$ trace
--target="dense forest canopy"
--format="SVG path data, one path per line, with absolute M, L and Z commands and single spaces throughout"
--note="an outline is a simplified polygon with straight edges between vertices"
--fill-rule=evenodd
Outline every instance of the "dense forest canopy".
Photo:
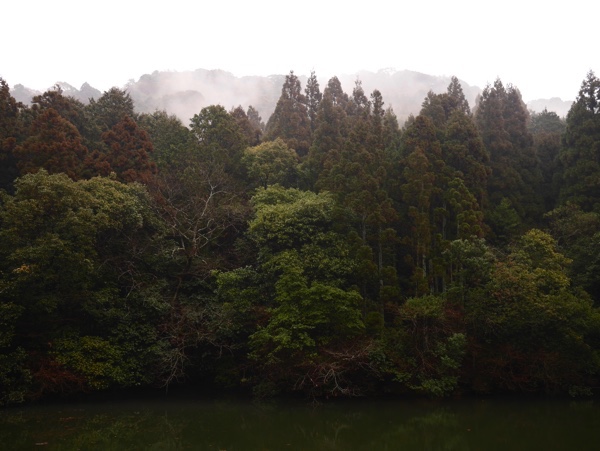
M 253 106 L 228 109 L 218 103 L 201 109 L 185 123 L 164 111 L 138 113 L 129 92 L 114 87 L 87 104 L 64 93 L 59 85 L 35 97 L 29 106 L 16 101 L 4 79 L 0 85 L 0 405 L 53 396 L 132 387 L 167 387 L 179 384 L 266 396 L 296 392 L 315 397 L 391 394 L 441 396 L 462 393 L 532 393 L 592 395 L 600 379 L 600 80 L 590 71 L 565 119 L 552 112 L 529 112 L 517 87 L 498 80 L 484 89 L 474 105 L 469 104 L 458 79 L 453 77 L 445 93 L 428 92 L 419 113 L 402 123 L 377 89 L 366 93 L 359 79 L 349 93 L 335 76 L 322 87 L 313 72 L 304 85 L 292 71 L 284 79 L 274 113 L 264 120 Z

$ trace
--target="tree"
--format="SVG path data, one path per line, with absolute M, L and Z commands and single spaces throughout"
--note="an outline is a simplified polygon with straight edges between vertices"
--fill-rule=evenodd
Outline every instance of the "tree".
M 429 117 L 419 115 L 403 135 L 403 171 L 400 188 L 401 202 L 408 218 L 407 231 L 403 239 L 408 246 L 405 260 L 412 275 L 412 284 L 417 296 L 433 291 L 436 276 L 433 263 L 440 251 L 441 228 L 444 216 L 443 194 L 445 190 L 448 175 L 443 162 L 441 145 L 437 138 L 434 123 Z
M 317 115 L 319 110 L 319 105 L 323 97 L 320 91 L 319 84 L 314 71 L 311 71 L 311 74 L 307 82 L 305 90 L 306 103 L 307 107 L 307 111 L 310 123 L 311 133 L 315 131 Z
M 498 208 L 503 198 L 507 198 L 523 223 L 532 223 L 540 219 L 542 200 L 540 195 L 541 177 L 539 162 L 533 150 L 533 139 L 527 128 L 529 117 L 519 91 L 513 85 L 506 89 L 498 78 L 493 86 L 487 86 L 483 91 L 475 112 L 475 121 L 480 132 L 485 146 L 490 156 L 491 175 L 488 180 L 489 211 Z M 499 233 L 496 223 L 489 223 L 493 233 Z
M 230 269 L 237 261 L 251 256 L 240 256 L 234 245 L 246 223 L 248 211 L 241 159 L 246 144 L 237 122 L 222 106 L 214 105 L 203 109 L 191 119 L 190 131 L 185 133 L 177 126 L 173 130 L 181 144 L 169 149 L 168 160 L 162 165 L 155 184 L 150 187 L 155 200 L 154 208 L 165 224 L 165 240 L 160 254 L 165 256 L 163 273 L 168 275 L 169 313 L 160 327 L 163 336 L 169 343 L 168 351 L 162 357 L 161 365 L 162 371 L 161 382 L 166 386 L 186 378 L 197 377 L 205 378 L 219 361 L 224 349 L 230 349 L 239 323 L 232 324 L 234 314 L 218 303 L 212 292 L 213 272 Z M 228 369 L 222 369 L 222 378 Z
M 83 144 L 81 136 L 75 126 L 59 115 L 57 111 L 52 108 L 48 108 L 34 118 L 29 131 L 29 137 L 20 145 L 13 150 L 17 160 L 17 165 L 21 174 L 36 172 L 42 168 L 51 173 L 64 173 L 74 180 L 82 178 L 84 171 L 83 165 L 88 153 L 88 149 Z
M 566 129 L 566 121 L 553 112 L 550 112 L 545 109 L 540 113 L 532 113 L 529 128 L 533 136 L 534 142 L 534 150 L 540 161 L 540 168 L 542 176 L 541 192 L 543 197 L 544 209 L 546 211 L 552 210 L 557 205 L 559 194 L 559 181 L 560 168 L 559 155 L 561 148 L 561 143 L 562 137 Z
M 593 212 L 585 212 L 578 204 L 567 202 L 546 215 L 553 236 L 556 240 L 561 252 L 573 261 L 567 272 L 575 286 L 582 287 L 590 295 L 597 305 L 600 301 L 600 231 L 600 214 Z
M 156 327 L 164 307 L 154 276 L 146 272 L 156 254 L 153 241 L 161 226 L 151 211 L 147 194 L 140 185 L 125 185 L 113 180 L 102 178 L 74 181 L 63 174 L 50 175 L 43 169 L 36 173 L 23 176 L 16 183 L 14 196 L 3 195 L 0 211 L 0 286 L 0 323 L 12 318 L 12 332 L 6 341 L 0 344 L 1 354 L 18 356 L 26 352 L 27 360 L 20 359 L 22 370 L 29 374 L 32 383 L 24 387 L 2 386 L 0 398 L 9 390 L 25 390 L 24 396 L 32 397 L 50 393 L 66 393 L 84 390 L 131 386 L 152 381 L 156 374 L 152 369 L 159 352 Z
M 318 189 L 317 183 L 318 179 L 326 178 L 327 172 L 339 157 L 347 132 L 345 105 L 348 97 L 342 91 L 338 78 L 330 80 L 320 103 L 315 122 L 315 129 L 313 135 L 313 141 L 302 167 L 304 182 L 309 189 Z
M 244 135 L 249 146 L 255 146 L 259 144 L 262 133 L 262 131 L 259 124 L 258 128 L 255 122 L 254 124 L 240 105 L 234 109 L 232 109 L 230 113 L 235 119 L 241 131 Z M 260 117 L 258 119 L 260 122 Z
M 127 183 L 135 181 L 150 184 L 157 172 L 156 164 L 149 158 L 153 151 L 152 143 L 147 133 L 129 116 L 125 116 L 111 128 L 102 134 L 102 139 L 107 149 L 106 153 L 96 151 L 90 158 L 94 168 L 99 174 L 106 176 L 114 172 L 119 180 Z
M 339 141 L 340 148 L 329 149 L 322 163 L 325 167 L 316 183 L 317 188 L 335 193 L 337 201 L 347 209 L 357 237 L 356 245 L 364 248 L 364 269 L 361 289 L 364 296 L 374 300 L 381 301 L 380 291 L 391 281 L 384 274 L 395 272 L 385 257 L 390 245 L 395 240 L 395 234 L 391 226 L 396 216 L 385 182 L 388 169 L 388 161 L 385 156 L 383 128 L 384 104 L 380 91 L 376 90 L 371 94 L 372 102 L 367 100 L 360 83 L 356 84 L 351 108 L 353 116 L 348 116 L 345 126 L 348 130 L 346 138 Z M 334 113 L 336 107 L 330 104 L 330 95 L 327 90 L 322 104 L 331 108 L 330 112 Z M 334 141 L 326 136 L 321 144 Z M 315 136 L 321 139 L 319 128 Z M 379 302 L 380 309 L 383 303 Z
M 487 204 L 487 185 L 491 172 L 489 165 L 489 154 L 486 149 L 479 133 L 472 119 L 461 111 L 457 109 L 449 118 L 445 126 L 442 148 L 443 158 L 446 164 L 457 172 L 467 188 L 476 198 L 480 208 L 485 208 Z
M 581 86 L 577 99 L 570 109 L 566 119 L 567 128 L 564 136 L 563 147 L 560 153 L 560 160 L 563 170 L 563 182 L 560 192 L 560 200 L 562 204 L 568 201 L 577 203 L 586 211 L 600 211 L 600 206 L 598 200 L 600 196 L 600 163 L 597 158 L 600 151 L 600 81 L 591 70 Z
M 325 369 L 335 354 L 349 348 L 364 329 L 359 308 L 361 297 L 352 287 L 352 276 L 355 265 L 343 236 L 335 230 L 334 221 L 336 206 L 332 196 L 326 193 L 318 194 L 273 186 L 257 192 L 252 201 L 255 209 L 255 216 L 250 224 L 249 233 L 259 249 L 259 270 L 269 285 L 272 298 L 263 300 L 269 307 L 267 321 L 250 338 L 251 355 L 258 363 L 263 384 L 269 381 L 288 390 L 293 388 L 319 392 L 326 388 L 335 393 L 348 393 L 351 382 L 344 384 L 341 379 L 343 372 L 333 372 L 336 377 L 328 378 Z M 353 366 L 355 362 L 351 360 L 343 364 Z
M 438 397 L 451 395 L 458 387 L 463 361 L 467 347 L 467 338 L 456 326 L 448 312 L 448 304 L 443 296 L 428 296 L 410 298 L 398 309 L 396 323 L 386 331 L 384 351 L 389 363 L 384 369 L 385 374 L 393 377 L 395 383 L 399 382 L 412 391 Z
M 60 116 L 75 126 L 82 138 L 83 143 L 88 149 L 93 150 L 101 146 L 101 130 L 92 118 L 89 109 L 80 101 L 72 97 L 64 95 L 62 89 L 58 84 L 53 87 L 42 94 L 32 97 L 31 113 L 35 116 L 42 113 L 51 108 L 57 112 Z
M 284 141 L 279 138 L 274 141 L 266 141 L 257 146 L 247 148 L 244 152 L 243 162 L 247 169 L 248 177 L 262 187 L 266 189 L 268 185 L 279 184 L 289 187 L 295 181 L 297 172 L 298 158 L 297 154 L 292 150 L 288 148 Z
M 23 107 L 23 105 L 15 100 L 10 93 L 10 88 L 4 79 L 0 78 L 0 189 L 11 189 L 13 180 L 18 176 L 18 170 L 15 158 L 13 154 L 13 150 L 22 134 L 22 125 L 20 119 L 20 112 Z
M 457 110 L 467 117 L 471 115 L 469 104 L 465 97 L 460 83 L 457 77 L 453 76 L 445 94 L 436 94 L 431 91 L 429 91 L 422 105 L 421 114 L 430 117 L 436 126 L 441 129 L 445 128 L 446 123 Z
M 195 139 L 190 130 L 185 126 L 179 118 L 164 111 L 157 111 L 151 114 L 141 114 L 138 120 L 139 126 L 147 133 L 152 144 L 152 153 L 148 155 L 158 167 L 159 171 L 174 167 L 178 167 L 181 162 L 182 155 L 190 152 L 195 143 Z
M 543 207 L 541 191 L 542 177 L 539 158 L 533 147 L 534 142 L 533 137 L 528 128 L 530 117 L 529 113 L 519 91 L 516 87 L 509 85 L 504 109 L 505 124 L 512 146 L 513 161 L 511 162 L 515 167 L 523 183 L 518 194 L 518 198 L 523 210 L 523 219 L 529 223 L 537 223 L 541 218 Z
M 114 87 L 109 90 L 104 92 L 98 100 L 92 99 L 87 107 L 91 116 L 95 122 L 100 128 L 103 133 L 112 128 L 126 117 L 135 118 L 134 106 L 133 101 L 128 93 L 124 90 Z
M 199 114 L 194 115 L 190 123 L 190 128 L 199 145 L 199 151 L 204 154 L 203 158 L 215 165 L 219 166 L 228 174 L 232 176 L 236 175 L 241 176 L 241 160 L 247 141 L 235 118 L 220 105 L 212 105 L 202 109 Z
M 265 135 L 265 140 L 271 141 L 280 138 L 284 140 L 288 146 L 296 151 L 301 158 L 308 153 L 311 141 L 311 135 L 310 120 L 306 103 L 306 97 L 302 94 L 300 81 L 292 70 L 289 75 L 287 75 L 282 89 L 281 94 L 274 111 L 267 123 Z
M 598 333 L 598 313 L 585 293 L 570 288 L 571 282 L 566 272 L 570 261 L 557 250 L 556 243 L 548 234 L 533 228 L 520 238 L 509 254 L 495 264 L 483 291 L 474 291 L 469 294 L 466 304 L 467 333 L 475 340 L 471 343 L 471 353 L 474 388 L 479 391 L 501 390 L 508 391 L 556 393 L 570 392 L 576 393 L 593 382 L 590 376 L 598 372 L 598 360 L 589 338 Z
M 260 143 L 265 130 L 265 125 L 258 111 L 251 105 L 248 108 L 246 113 L 249 121 L 252 126 L 254 130 L 255 136 L 254 142 Z

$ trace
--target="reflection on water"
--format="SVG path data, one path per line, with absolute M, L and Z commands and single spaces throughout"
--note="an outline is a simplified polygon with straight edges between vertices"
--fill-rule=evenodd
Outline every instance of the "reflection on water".
M 412 401 L 348 401 L 315 406 L 302 403 L 261 403 L 167 398 L 158 400 L 130 401 L 38 406 L 0 410 L 0 448 L 9 450 L 34 449 L 73 450 L 387 450 L 595 450 L 600 446 L 600 410 L 596 402 L 510 400 Z

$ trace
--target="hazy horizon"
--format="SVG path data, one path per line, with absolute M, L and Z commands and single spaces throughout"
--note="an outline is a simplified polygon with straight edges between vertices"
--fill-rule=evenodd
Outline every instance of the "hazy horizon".
M 596 53 L 595 27 L 587 25 L 582 19 L 597 16 L 600 6 L 579 0 L 558 4 L 511 0 L 489 6 L 470 0 L 417 2 L 406 5 L 378 0 L 341 6 L 336 2 L 309 0 L 284 6 L 273 0 L 214 2 L 188 2 L 184 0 L 173 0 L 166 4 L 150 4 L 138 0 L 91 2 L 31 0 L 27 2 L 10 2 L 3 6 L 3 24 L 0 35 L 4 43 L 0 76 L 10 85 L 21 84 L 34 89 L 45 90 L 59 80 L 79 87 L 85 82 L 103 91 L 156 71 L 185 71 L 197 68 L 220 69 L 238 76 L 286 74 L 292 69 L 299 75 L 308 75 L 312 69 L 321 77 L 354 73 L 364 70 L 375 72 L 388 67 L 441 76 L 456 76 L 472 85 L 483 87 L 498 78 L 519 88 L 525 100 L 544 98 L 574 99 L 587 73 L 600 70 Z

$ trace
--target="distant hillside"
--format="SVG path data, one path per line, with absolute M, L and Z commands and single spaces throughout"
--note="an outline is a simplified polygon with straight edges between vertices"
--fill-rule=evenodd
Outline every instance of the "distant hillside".
M 85 104 L 89 103 L 89 99 L 92 98 L 96 99 L 102 95 L 101 91 L 91 86 L 87 83 L 84 83 L 79 90 L 66 82 L 57 82 L 56 85 L 60 86 L 64 95 L 70 96 L 79 100 Z M 42 94 L 42 92 L 25 87 L 21 84 L 16 84 L 11 91 L 12 96 L 17 100 L 25 104 L 29 104 L 34 96 Z
M 550 99 L 539 99 L 531 101 L 527 104 L 529 110 L 537 112 L 541 112 L 545 109 L 555 112 L 559 117 L 565 117 L 569 111 L 574 101 L 563 101 L 561 98 L 554 97 Z
M 152 112 L 156 110 L 164 110 L 179 117 L 185 124 L 204 107 L 213 104 L 220 104 L 229 109 L 240 105 L 245 109 L 250 105 L 257 109 L 266 123 L 272 113 L 279 98 L 286 75 L 256 76 L 237 77 L 227 71 L 198 69 L 193 71 L 158 71 L 141 76 L 138 81 L 131 81 L 123 87 L 130 93 L 138 112 Z M 350 95 L 358 78 L 367 96 L 376 88 L 381 92 L 386 106 L 391 106 L 402 124 L 410 114 L 418 114 L 424 99 L 430 90 L 436 93 L 444 93 L 450 81 L 450 76 L 434 76 L 407 70 L 400 71 L 384 69 L 377 72 L 362 71 L 358 73 L 338 75 L 343 88 Z M 536 100 L 528 103 L 528 108 L 533 111 L 543 111 L 545 107 L 550 111 L 554 111 L 560 116 L 565 116 L 572 102 L 555 98 L 547 100 Z M 64 82 L 57 83 L 65 93 L 87 103 L 90 98 L 98 98 L 102 93 L 85 82 L 79 90 Z M 41 94 L 17 84 L 12 91 L 12 95 L 21 102 L 29 103 L 34 95 Z M 461 79 L 461 84 L 469 105 L 473 108 L 477 97 L 481 92 L 481 88 L 470 85 Z M 329 79 L 319 79 L 321 92 L 325 87 Z M 298 76 L 304 88 L 307 76 Z
M 240 105 L 246 109 L 250 105 L 257 109 L 265 121 L 271 115 L 280 96 L 285 75 L 238 77 L 224 71 L 199 69 L 194 71 L 184 72 L 155 72 L 127 85 L 127 89 L 134 100 L 137 108 L 143 112 L 151 112 L 157 109 L 164 109 L 177 115 L 186 122 L 203 107 L 212 104 L 219 103 L 229 109 Z M 357 74 L 346 74 L 338 76 L 344 90 L 350 95 L 357 79 L 361 80 L 364 91 L 368 96 L 374 89 L 379 89 L 387 106 L 391 106 L 402 123 L 411 113 L 418 114 L 422 103 L 429 90 L 439 93 L 445 92 L 450 81 L 450 77 L 437 77 L 410 71 L 393 71 L 383 70 L 376 73 L 363 71 Z M 472 87 L 462 80 L 462 87 L 469 102 L 473 106 L 480 88 Z M 329 79 L 319 79 L 321 92 L 325 87 Z M 301 83 L 305 87 L 307 76 L 299 76 Z

